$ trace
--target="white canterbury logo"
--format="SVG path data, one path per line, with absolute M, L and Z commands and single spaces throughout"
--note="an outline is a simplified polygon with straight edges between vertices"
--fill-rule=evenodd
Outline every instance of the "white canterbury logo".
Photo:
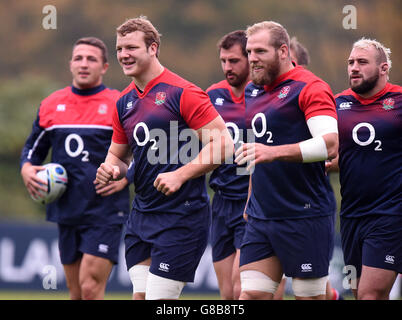
M 105 244 L 99 244 L 98 247 L 98 251 L 103 253 L 107 253 L 109 248 L 109 246 Z
M 310 263 L 304 263 L 306 264 L 302 264 L 301 267 L 301 271 L 304 272 L 312 272 L 312 264 Z
M 160 263 L 159 265 L 159 269 L 160 271 L 169 272 L 169 269 L 170 265 L 166 263 Z
M 340 110 L 346 110 L 351 109 L 351 105 L 354 103 L 351 102 L 344 102 L 340 104 L 339 109 Z
M 394 264 L 395 263 L 394 259 L 395 257 L 391 255 L 387 255 L 385 257 L 385 261 L 383 261 L 390 264 Z
M 258 94 L 259 89 L 253 89 L 252 94 L 251 92 L 251 97 L 256 97 Z
M 222 106 L 224 102 L 224 99 L 222 98 L 217 98 L 215 102 L 215 105 Z
M 65 111 L 66 107 L 66 105 L 64 104 L 58 104 L 56 108 L 56 111 Z

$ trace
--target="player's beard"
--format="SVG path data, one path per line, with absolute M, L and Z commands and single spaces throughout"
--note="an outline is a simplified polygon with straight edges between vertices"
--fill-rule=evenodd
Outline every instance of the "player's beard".
M 230 86 L 235 87 L 239 87 L 244 83 L 247 81 L 248 73 L 248 71 L 247 71 L 240 74 L 230 73 L 231 74 L 227 73 L 226 72 L 225 77 Z M 228 77 L 230 74 L 232 77 L 233 78 Z
M 255 73 L 253 71 L 253 65 L 254 64 L 250 65 L 250 77 L 253 83 L 257 85 L 269 85 L 278 77 L 280 69 L 279 59 L 279 55 L 276 51 L 274 60 L 273 61 L 262 64 L 264 65 L 259 64 L 259 66 L 262 66 L 265 72 L 261 72 Z
M 366 79 L 363 79 L 362 77 L 362 81 L 360 84 L 353 86 L 352 85 L 350 77 L 349 78 L 349 83 L 352 90 L 353 91 L 358 94 L 363 94 L 368 92 L 372 90 L 376 85 L 378 81 L 379 77 L 379 70 L 377 69 L 376 73 L 372 76 Z

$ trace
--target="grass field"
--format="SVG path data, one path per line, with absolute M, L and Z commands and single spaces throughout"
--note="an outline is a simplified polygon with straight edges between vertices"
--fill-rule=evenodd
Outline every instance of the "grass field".
M 4 290 L 0 290 L 0 300 L 68 300 L 69 298 L 68 292 L 64 291 L 57 291 L 53 290 L 34 291 L 21 291 L 23 290 L 16 291 Z M 105 294 L 105 300 L 131 300 L 131 292 L 111 292 Z M 205 295 L 183 294 L 181 298 L 183 300 L 214 300 L 219 299 L 219 295 L 213 294 L 209 295 Z

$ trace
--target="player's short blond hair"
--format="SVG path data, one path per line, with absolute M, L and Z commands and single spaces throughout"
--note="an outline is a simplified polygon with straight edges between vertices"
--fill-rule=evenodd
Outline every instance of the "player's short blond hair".
M 255 23 L 254 25 L 250 26 L 246 29 L 246 36 L 249 37 L 254 34 L 262 30 L 269 32 L 271 36 L 271 41 L 270 45 L 272 45 L 275 49 L 279 49 L 284 43 L 289 49 L 290 45 L 290 38 L 288 33 L 286 29 L 280 24 L 276 22 L 272 21 L 262 21 L 264 22 Z
M 161 41 L 160 39 L 161 35 L 148 19 L 146 16 L 141 15 L 137 18 L 132 18 L 127 20 L 116 29 L 117 34 L 124 37 L 126 34 L 137 31 L 140 31 L 144 33 L 144 39 L 147 49 L 152 43 L 156 43 L 158 47 L 157 56 L 159 55 Z
M 355 42 L 353 45 L 353 49 L 355 48 L 366 49 L 370 47 L 374 47 L 377 51 L 377 64 L 379 64 L 385 62 L 388 64 L 388 74 L 390 70 L 392 65 L 392 62 L 390 58 L 391 52 L 392 51 L 379 42 L 373 39 L 368 39 L 363 37 Z

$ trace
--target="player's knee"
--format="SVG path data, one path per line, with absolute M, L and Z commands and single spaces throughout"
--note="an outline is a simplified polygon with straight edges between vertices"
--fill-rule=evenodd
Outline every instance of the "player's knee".
M 260 271 L 252 270 L 245 270 L 240 273 L 241 285 L 241 292 L 240 299 L 262 299 L 272 297 L 276 291 L 279 285 L 279 283 L 273 280 L 268 276 Z
M 222 301 L 223 300 L 232 300 L 234 299 L 233 294 L 233 288 L 234 290 L 232 283 L 227 282 L 229 283 L 224 283 L 220 289 L 220 293 Z
M 81 293 L 82 299 L 87 300 L 92 300 L 97 298 L 99 294 L 99 290 L 101 290 L 100 285 L 97 280 L 91 277 L 87 277 L 87 278 L 83 280 L 80 286 L 81 288 Z
M 145 265 L 135 265 L 129 269 L 129 276 L 133 286 L 133 298 L 136 299 L 140 299 L 140 297 L 145 297 L 146 288 L 147 284 L 147 280 L 149 272 L 149 266 Z
M 326 291 L 326 285 L 328 280 L 328 276 L 323 276 L 325 277 L 317 278 L 306 279 L 294 278 L 292 280 L 292 288 L 295 296 L 303 298 L 314 297 L 324 295 L 325 297 Z
M 241 292 L 241 287 L 240 274 L 238 273 L 233 275 L 232 280 L 233 285 L 232 292 L 233 298 L 231 299 L 238 300 Z
M 385 300 L 389 299 L 389 292 L 390 291 L 385 288 L 372 288 L 369 290 L 360 290 L 360 287 L 357 292 L 357 300 Z
M 238 281 L 236 281 L 233 286 L 233 298 L 234 300 L 238 300 L 240 296 L 241 292 L 241 285 L 240 280 Z
M 74 282 L 74 283 L 71 282 L 66 280 L 66 285 L 69 291 L 70 299 L 73 300 L 80 300 L 82 299 L 81 294 L 81 289 L 79 284 Z
M 145 296 L 146 300 L 161 300 L 165 299 L 172 300 L 179 298 L 183 288 L 185 284 L 185 282 L 178 281 L 161 277 L 153 274 L 149 272 L 147 281 L 146 290 L 146 294 Z
M 69 290 L 69 295 L 71 300 L 81 300 L 82 298 L 81 294 L 81 290 L 80 287 L 76 287 L 72 288 L 67 286 Z

